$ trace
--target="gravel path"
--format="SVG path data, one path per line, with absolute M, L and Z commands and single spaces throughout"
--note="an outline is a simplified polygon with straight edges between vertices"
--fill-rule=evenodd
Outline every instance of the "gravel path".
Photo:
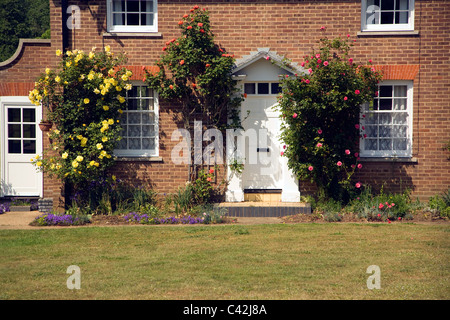
M 29 225 L 35 218 L 41 214 L 39 211 L 28 211 L 24 212 L 20 211 L 13 211 L 0 214 L 0 229 L 35 229 L 37 228 Z

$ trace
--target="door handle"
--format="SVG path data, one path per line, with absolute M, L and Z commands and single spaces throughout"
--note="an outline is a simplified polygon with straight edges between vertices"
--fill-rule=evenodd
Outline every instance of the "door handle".
M 257 148 L 257 152 L 269 152 L 269 148 Z

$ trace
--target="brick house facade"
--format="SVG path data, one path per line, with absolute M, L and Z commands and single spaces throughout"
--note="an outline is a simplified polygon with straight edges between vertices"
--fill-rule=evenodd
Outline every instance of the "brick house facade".
M 438 0 L 363 1 L 349 0 L 276 0 L 196 0 L 152 0 L 154 15 L 141 14 L 152 22 L 142 23 L 151 26 L 139 29 L 113 19 L 114 13 L 126 11 L 125 1 L 95 0 L 91 1 L 73 0 L 50 0 L 51 40 L 24 40 L 13 57 L 0 65 L 0 98 L 14 96 L 27 96 L 35 80 L 45 67 L 54 67 L 57 63 L 55 52 L 66 44 L 67 48 L 88 51 L 93 47 L 101 48 L 109 44 L 113 52 L 127 52 L 129 67 L 135 71 L 133 80 L 142 81 L 141 66 L 152 66 L 162 53 L 165 42 L 180 35 L 177 21 L 195 5 L 208 9 L 212 28 L 216 41 L 239 60 L 263 49 L 300 64 L 321 37 L 321 27 L 326 25 L 328 37 L 349 36 L 354 42 L 352 56 L 354 60 L 363 63 L 371 59 L 377 69 L 382 71 L 385 90 L 391 90 L 390 101 L 403 100 L 405 105 L 399 108 L 407 111 L 404 129 L 405 145 L 396 145 L 403 153 L 383 152 L 380 144 L 394 145 L 394 121 L 391 117 L 388 135 L 372 134 L 374 144 L 362 151 L 363 168 L 356 177 L 362 182 L 394 191 L 412 190 L 413 196 L 425 200 L 448 189 L 450 184 L 450 164 L 448 152 L 443 150 L 445 143 L 450 142 L 450 92 L 449 67 L 450 37 L 447 27 L 450 23 L 450 8 L 446 1 Z M 171 193 L 187 181 L 186 165 L 176 165 L 170 160 L 172 148 L 178 143 L 170 140 L 171 134 L 177 127 L 174 117 L 178 110 L 163 101 L 158 101 L 158 143 L 156 155 L 137 157 L 124 156 L 119 159 L 113 172 L 120 177 L 135 182 L 149 182 L 159 193 Z M 57 199 L 61 198 L 61 183 L 44 176 L 40 197 Z M 70 9 L 79 20 L 79 28 L 66 29 L 66 21 L 71 18 Z M 297 184 L 301 194 L 314 193 L 314 187 L 301 181 Z M 383 124 L 380 116 L 372 128 L 378 130 L 389 127 Z M 2 131 L 2 146 L 6 145 L 6 131 Z M 43 148 L 49 147 L 49 141 L 43 135 Z M 1 175 L 3 182 L 7 166 L 3 165 Z M 69 14 L 65 13 L 70 5 Z M 7 151 L 3 146 L 2 154 Z

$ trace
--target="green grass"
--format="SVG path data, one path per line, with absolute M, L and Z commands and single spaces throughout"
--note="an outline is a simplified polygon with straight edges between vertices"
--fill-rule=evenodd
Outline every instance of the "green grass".
M 397 223 L 391 224 L 341 224 L 337 223 L 311 224 L 183 226 L 144 226 L 53 228 L 30 230 L 0 230 L 0 299 L 278 299 L 448 299 L 450 295 L 450 259 L 449 225 L 436 225 Z M 378 265 L 381 270 L 381 289 L 368 290 L 366 283 L 368 276 L 366 270 L 369 265 Z M 69 290 L 65 284 L 69 276 L 66 271 L 71 264 L 81 268 L 81 290 Z

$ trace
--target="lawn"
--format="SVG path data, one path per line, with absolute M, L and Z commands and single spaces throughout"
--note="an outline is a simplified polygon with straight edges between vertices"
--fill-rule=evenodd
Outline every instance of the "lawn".
M 264 299 L 269 300 L 287 299 L 450 299 L 450 225 L 446 224 L 376 223 L 301 223 L 264 225 L 129 226 L 107 227 L 51 227 L 33 230 L 0 230 L 0 299 L 214 299 Z M 81 273 L 81 290 L 69 290 L 66 285 L 69 275 L 65 272 L 70 265 L 79 266 Z M 380 267 L 381 288 L 368 290 L 366 269 L 373 264 Z

